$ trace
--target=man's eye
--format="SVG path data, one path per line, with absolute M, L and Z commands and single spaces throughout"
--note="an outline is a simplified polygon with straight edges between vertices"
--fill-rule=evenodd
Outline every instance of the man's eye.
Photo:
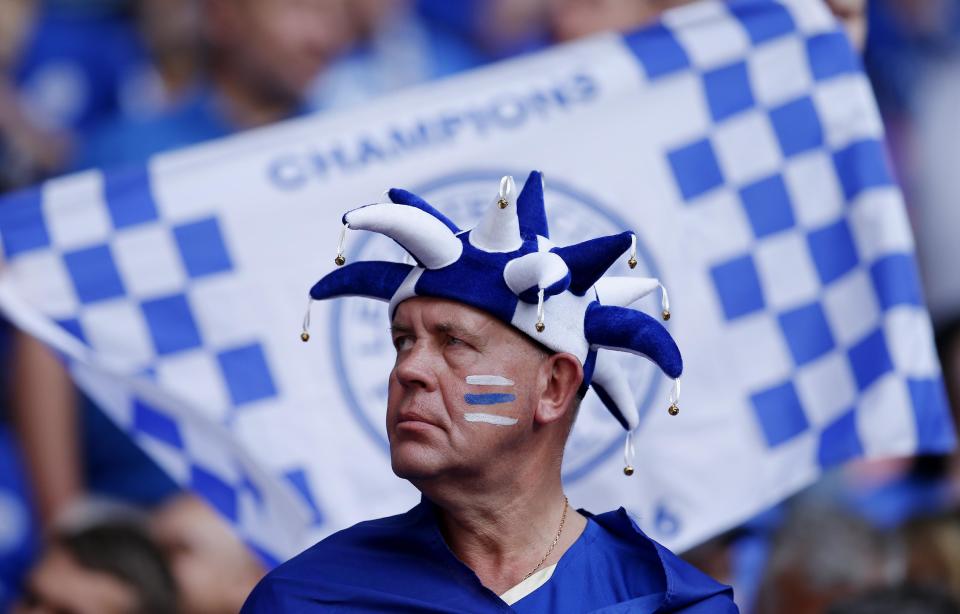
M 452 346 L 463 346 L 467 345 L 465 341 L 455 337 L 447 337 L 447 345 Z
M 409 349 L 413 344 L 413 338 L 408 335 L 395 337 L 393 340 L 394 348 L 398 351 Z

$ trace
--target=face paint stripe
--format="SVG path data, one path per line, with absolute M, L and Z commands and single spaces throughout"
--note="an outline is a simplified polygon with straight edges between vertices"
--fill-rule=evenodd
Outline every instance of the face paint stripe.
M 518 420 L 519 419 L 491 414 L 481 413 L 465 413 L 465 419 L 469 422 L 482 422 L 500 426 L 511 426 L 517 424 Z
M 475 405 L 491 405 L 512 402 L 516 399 L 516 395 L 505 393 L 489 393 L 485 394 L 465 394 L 464 399 L 468 404 Z
M 466 383 L 468 384 L 486 386 L 513 386 L 515 382 L 507 378 L 496 375 L 470 375 L 466 377 Z

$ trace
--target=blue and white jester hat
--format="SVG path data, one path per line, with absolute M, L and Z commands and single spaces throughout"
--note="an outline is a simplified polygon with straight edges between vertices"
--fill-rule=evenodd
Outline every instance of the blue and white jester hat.
M 628 250 L 630 269 L 636 266 L 636 236 L 630 231 L 560 247 L 550 241 L 544 202 L 542 173 L 533 171 L 518 196 L 513 177 L 502 177 L 498 193 L 476 227 L 464 231 L 420 197 L 400 188 L 387 191 L 390 202 L 372 204 L 348 211 L 342 218 L 343 227 L 335 261 L 338 266 L 345 264 L 343 246 L 346 229 L 376 231 L 394 240 L 415 260 L 415 264 L 380 261 L 363 261 L 342 266 L 320 279 L 309 292 L 312 301 L 345 296 L 361 296 L 388 301 L 391 317 L 399 303 L 411 297 L 426 296 L 454 300 L 482 309 L 552 350 L 574 354 L 583 364 L 584 376 L 581 393 L 592 387 L 613 416 L 628 432 L 625 448 L 625 473 L 631 474 L 632 445 L 630 436 L 639 423 L 638 407 L 619 363 L 599 350 L 615 350 L 641 355 L 655 363 L 674 382 L 670 396 L 669 414 L 676 415 L 682 362 L 680 351 L 665 327 L 649 315 L 627 307 L 659 287 L 665 321 L 670 315 L 666 291 L 656 278 L 602 276 Z M 308 340 L 307 316 L 301 338 Z

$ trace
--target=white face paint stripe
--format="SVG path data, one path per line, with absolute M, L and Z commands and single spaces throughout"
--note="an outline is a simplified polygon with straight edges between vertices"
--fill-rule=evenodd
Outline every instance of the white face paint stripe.
M 493 414 L 481 413 L 465 413 L 465 417 L 468 422 L 482 422 L 500 426 L 511 426 L 517 424 L 518 419 Z
M 510 386 L 515 385 L 513 381 L 507 378 L 496 375 L 470 375 L 466 377 L 466 384 L 488 386 Z

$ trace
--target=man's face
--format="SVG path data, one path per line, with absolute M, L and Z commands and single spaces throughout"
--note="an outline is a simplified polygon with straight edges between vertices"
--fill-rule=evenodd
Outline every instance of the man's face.
M 543 367 L 548 356 L 517 331 L 482 311 L 456 302 L 429 298 L 412 298 L 400 304 L 393 319 L 392 335 L 397 354 L 389 382 L 387 425 L 393 469 L 398 476 L 412 480 L 425 480 L 444 475 L 475 476 L 509 462 L 533 431 L 534 415 L 547 380 Z

